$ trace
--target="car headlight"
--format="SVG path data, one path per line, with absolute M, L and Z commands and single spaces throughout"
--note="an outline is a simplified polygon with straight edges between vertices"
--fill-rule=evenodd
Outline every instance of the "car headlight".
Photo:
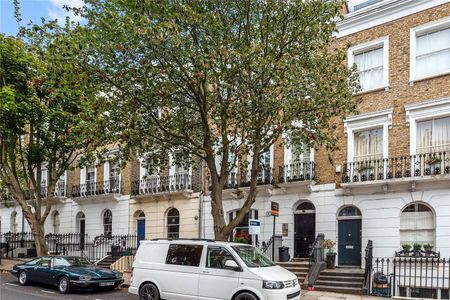
M 92 277 L 88 275 L 81 275 L 79 278 L 79 280 L 86 281 L 88 281 L 92 279 Z
M 266 289 L 283 289 L 284 287 L 284 285 L 282 281 L 268 281 L 264 280 L 263 283 L 263 288 Z
M 123 274 L 121 273 L 116 273 L 116 278 L 118 279 L 122 278 Z

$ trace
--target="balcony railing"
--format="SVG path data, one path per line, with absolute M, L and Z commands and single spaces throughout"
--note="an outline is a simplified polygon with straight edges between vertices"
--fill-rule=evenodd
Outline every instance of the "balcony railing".
M 281 166 L 279 172 L 279 182 L 282 183 L 313 180 L 315 177 L 315 166 L 314 162 L 305 161 L 307 162 L 300 162 L 288 165 Z
M 121 193 L 122 188 L 121 187 L 121 183 L 120 179 L 114 179 L 112 180 L 96 182 L 89 182 L 80 185 L 76 185 L 72 187 L 72 197 L 86 197 L 114 193 Z
M 66 186 L 64 181 L 58 181 L 55 186 L 55 188 L 53 192 L 53 196 L 56 197 L 65 197 L 66 195 Z M 45 181 L 42 183 L 41 190 L 42 198 L 47 198 L 47 185 Z
M 362 182 L 368 181 L 385 180 L 400 178 L 420 177 L 434 175 L 450 175 L 450 151 L 444 152 L 412 155 L 408 156 L 402 156 L 383 159 L 371 160 L 356 162 L 352 162 L 344 164 L 344 170 L 342 180 L 343 183 Z
M 178 192 L 191 189 L 191 175 L 187 173 L 181 173 L 168 176 L 153 176 L 149 178 L 135 181 L 132 182 L 132 186 L 131 191 L 132 195 L 138 195 L 153 194 L 169 192 Z
M 279 168 L 278 179 L 278 183 L 282 183 L 313 180 L 315 176 L 314 162 L 300 162 L 298 163 L 281 166 Z M 231 172 L 227 180 L 224 185 L 224 189 L 235 189 L 239 187 L 246 187 L 250 186 L 251 176 L 250 170 L 242 173 Z M 257 177 L 257 185 L 264 185 L 275 184 L 275 175 L 274 168 L 263 168 L 259 173 Z

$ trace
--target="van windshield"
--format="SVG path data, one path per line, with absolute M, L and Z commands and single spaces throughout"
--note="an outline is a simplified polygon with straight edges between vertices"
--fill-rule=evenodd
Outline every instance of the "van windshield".
M 236 246 L 232 246 L 232 247 L 235 251 L 245 263 L 248 267 L 263 267 L 274 266 L 273 262 L 268 258 L 261 252 L 256 248 L 252 246 L 246 245 L 234 245 Z

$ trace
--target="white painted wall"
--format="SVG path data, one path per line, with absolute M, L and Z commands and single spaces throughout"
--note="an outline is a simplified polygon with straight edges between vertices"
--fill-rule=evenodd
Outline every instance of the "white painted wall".
M 283 245 L 290 247 L 291 257 L 293 253 L 294 223 L 294 211 L 297 205 L 303 200 L 311 201 L 316 206 L 316 233 L 324 233 L 326 239 L 338 240 L 337 232 L 338 222 L 336 218 L 339 209 L 345 205 L 353 205 L 359 208 L 362 214 L 362 258 L 368 239 L 373 240 L 375 257 L 392 257 L 396 251 L 401 250 L 400 239 L 400 215 L 403 208 L 415 201 L 419 201 L 429 205 L 435 211 L 435 250 L 440 252 L 442 257 L 450 258 L 450 189 L 432 190 L 413 192 L 397 192 L 344 196 L 341 189 L 336 190 L 329 185 L 314 186 L 311 193 L 304 189 L 289 194 L 258 196 L 256 201 L 252 208 L 258 210 L 258 214 L 262 224 L 259 241 L 267 241 L 272 235 L 273 216 L 266 217 L 265 213 L 269 210 L 271 200 L 280 203 L 280 215 L 276 220 L 276 234 L 282 234 L 282 223 L 289 223 L 289 233 L 287 237 L 283 237 Z M 213 238 L 213 221 L 210 212 L 210 197 L 206 196 L 203 204 L 202 237 L 207 238 Z M 228 218 L 228 212 L 237 209 L 242 206 L 243 200 L 224 199 L 224 213 Z

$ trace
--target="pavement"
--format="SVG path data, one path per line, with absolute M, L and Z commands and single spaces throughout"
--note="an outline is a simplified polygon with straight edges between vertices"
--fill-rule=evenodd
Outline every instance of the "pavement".
M 0 266 L 0 300 L 20 300 L 25 299 L 23 295 L 28 295 L 27 299 L 57 299 L 61 300 L 84 299 L 89 299 L 100 300 L 104 299 L 113 300 L 126 300 L 137 299 L 137 297 L 126 292 L 129 285 L 131 273 L 124 273 L 125 282 L 121 287 L 112 291 L 86 292 L 82 292 L 66 295 L 60 295 L 55 287 L 43 285 L 32 285 L 23 287 L 18 285 L 16 278 L 12 276 L 9 272 L 15 264 L 24 260 L 22 259 L 2 259 Z M 355 295 L 318 291 L 302 291 L 301 300 L 378 300 L 383 299 L 379 297 L 359 295 Z

